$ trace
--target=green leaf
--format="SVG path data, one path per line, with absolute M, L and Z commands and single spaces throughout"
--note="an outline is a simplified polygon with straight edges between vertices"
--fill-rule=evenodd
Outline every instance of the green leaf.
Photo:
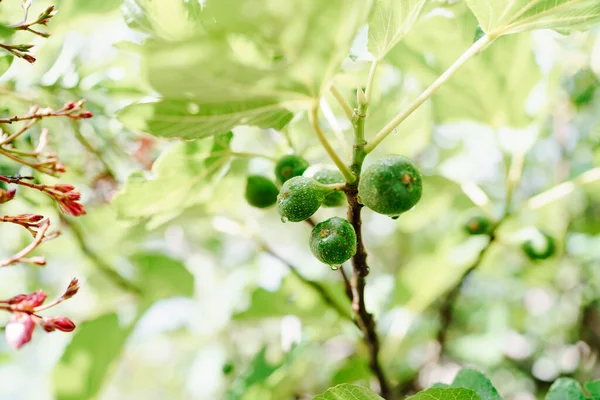
M 261 0 L 250 3 L 240 0 L 207 1 L 204 10 L 191 13 L 178 1 L 172 2 L 179 11 L 168 10 L 164 13 L 186 14 L 182 17 L 182 25 L 191 20 L 204 28 L 187 35 L 170 32 L 180 27 L 163 21 L 163 14 L 154 3 L 144 0 L 128 1 L 125 8 L 132 16 L 131 21 L 161 39 L 147 40 L 142 49 L 142 70 L 151 85 L 163 98 L 159 102 L 133 105 L 122 111 L 120 118 L 126 126 L 162 137 L 198 138 L 226 132 L 238 125 L 254 125 L 259 127 L 280 129 L 288 123 L 292 117 L 289 107 L 308 107 L 321 96 L 347 55 L 357 31 L 365 23 L 372 4 L 372 0 L 333 0 L 329 2 L 296 0 L 286 3 L 286 7 L 274 7 L 269 0 Z
M 10 55 L 4 55 L 0 56 L 0 76 L 2 76 L 10 67 L 13 61 L 13 55 L 8 54 Z
M 502 400 L 499 394 L 490 381 L 485 375 L 478 371 L 473 369 L 462 369 L 457 375 L 452 384 L 451 387 L 458 388 L 463 388 L 470 389 L 476 392 L 482 400 Z
M 383 59 L 386 54 L 403 38 L 417 20 L 425 3 L 425 0 L 377 0 L 373 11 L 369 21 L 369 37 L 368 47 L 370 52 L 379 60 Z
M 199 1 L 184 1 L 180 0 L 168 1 L 138 0 L 123 0 L 122 12 L 127 23 L 131 28 L 154 36 L 170 40 L 175 40 L 185 38 L 196 33 L 201 30 L 198 19 L 201 7 Z
M 416 400 L 482 400 L 480 396 L 475 392 L 471 390 L 467 389 L 459 388 L 433 388 L 417 393 L 416 395 L 412 396 L 407 399 Z
M 212 185 L 216 182 L 215 172 L 222 171 L 227 166 L 231 156 L 226 150 L 218 155 L 207 150 L 212 147 L 212 140 L 177 143 L 157 159 L 152 168 L 153 177 L 146 178 L 140 172 L 130 175 L 123 189 L 114 196 L 112 203 L 121 219 L 147 218 L 176 213 L 180 213 L 187 208 L 201 203 L 210 197 Z M 210 160 L 210 168 L 206 167 L 206 160 Z
M 240 399 L 242 398 L 247 389 L 255 384 L 265 381 L 268 377 L 282 365 L 282 363 L 276 364 L 269 364 L 266 359 L 266 349 L 264 346 L 255 356 L 250 364 L 243 373 L 236 377 L 236 378 L 231 385 L 231 388 L 227 395 L 227 400 Z
M 276 99 L 260 99 L 256 98 L 237 102 L 227 102 L 199 105 L 201 99 L 179 100 L 164 100 L 154 103 L 148 103 L 134 104 L 123 109 L 119 115 L 120 121 L 130 129 L 149 133 L 156 136 L 170 138 L 193 139 L 202 138 L 226 132 L 239 125 L 252 125 L 267 128 L 282 129 L 291 119 L 294 115 L 280 106 Z
M 465 0 L 479 21 L 483 31 L 494 36 L 536 29 L 555 29 L 563 31 L 579 30 L 586 29 L 600 23 L 600 3 L 596 0 Z
M 591 397 L 591 400 L 600 400 L 600 380 L 596 380 L 594 381 L 586 382 L 584 386 L 587 391 Z
M 194 292 L 194 277 L 186 268 L 182 262 L 160 253 L 138 253 L 130 258 L 131 262 L 138 268 L 139 277 L 139 285 L 142 290 L 142 295 L 145 305 L 149 305 L 159 300 L 178 296 L 192 297 Z
M 445 122 L 472 120 L 495 126 L 526 127 L 534 120 L 527 112 L 525 105 L 531 92 L 541 79 L 541 73 L 533 55 L 530 37 L 525 35 L 500 38 L 484 52 L 480 53 L 461 68 L 453 77 L 449 79 L 433 97 L 433 113 L 436 121 Z M 388 59 L 401 70 L 409 72 L 418 78 L 423 85 L 429 85 L 440 75 L 472 44 L 478 23 L 467 8 L 458 4 L 453 11 L 453 17 L 442 14 L 420 21 L 408 37 L 391 52 Z M 442 42 L 438 39 L 440 30 L 444 32 L 446 40 Z M 477 77 L 477 84 L 473 84 L 473 77 Z
M 66 349 L 54 371 L 53 378 L 56 398 L 60 400 L 74 400 L 95 398 L 111 368 L 113 361 L 118 357 L 131 330 L 131 327 L 121 327 L 116 314 L 106 314 L 94 320 L 85 322 L 78 326 L 73 335 L 73 339 Z
M 342 384 L 329 389 L 324 393 L 320 395 L 313 398 L 313 400 L 382 400 L 382 398 L 375 393 L 368 389 L 363 387 L 349 384 Z
M 586 400 L 586 397 L 582 389 L 580 384 L 575 380 L 571 378 L 559 378 L 553 383 L 548 392 L 545 398 L 547 400 Z

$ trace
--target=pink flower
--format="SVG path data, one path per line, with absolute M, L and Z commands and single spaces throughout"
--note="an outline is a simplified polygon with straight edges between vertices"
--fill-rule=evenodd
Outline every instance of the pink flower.
M 11 316 L 8 323 L 5 328 L 5 335 L 7 343 L 14 349 L 18 349 L 31 340 L 34 328 L 35 328 L 35 323 L 31 315 L 19 312 L 14 312 Z

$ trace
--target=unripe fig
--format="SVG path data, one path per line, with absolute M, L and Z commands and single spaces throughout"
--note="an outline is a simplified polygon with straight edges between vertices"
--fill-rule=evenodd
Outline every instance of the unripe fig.
M 288 180 L 296 176 L 301 176 L 309 166 L 309 163 L 303 158 L 297 155 L 287 155 L 280 158 L 276 164 L 275 169 L 275 175 L 280 183 L 284 183 Z
M 311 178 L 296 176 L 285 182 L 277 198 L 277 206 L 283 222 L 289 221 L 294 222 L 304 221 L 316 212 L 327 195 L 334 191 L 332 188 L 322 184 Z
M 259 208 L 264 208 L 272 206 L 276 203 L 279 190 L 275 184 L 269 179 L 263 176 L 256 175 L 252 175 L 247 178 L 245 193 L 245 197 L 248 203 L 253 206 Z
M 405 157 L 397 155 L 393 155 L 382 158 L 366 168 L 361 176 L 358 189 L 360 200 L 363 204 L 378 213 L 395 217 L 410 209 L 420 200 L 422 193 L 422 177 L 419 171 L 412 161 Z
M 333 217 L 316 225 L 312 231 L 310 241 L 310 247 L 314 256 L 322 262 L 329 265 L 341 265 L 355 254 L 357 241 L 355 231 L 352 225 L 345 219 L 338 217 Z
M 491 226 L 491 222 L 489 218 L 485 216 L 474 216 L 469 218 L 464 227 L 465 230 L 468 234 L 473 235 L 487 234 L 489 231 Z
M 311 171 L 313 167 L 310 167 L 303 175 L 307 177 L 311 177 L 320 183 L 325 184 L 337 184 L 344 183 L 345 181 L 342 174 L 336 169 L 328 168 L 321 168 Z M 343 192 L 338 191 L 330 194 L 323 200 L 322 205 L 324 207 L 337 207 L 346 204 L 346 198 Z
M 548 258 L 555 254 L 556 250 L 556 244 L 554 238 L 546 233 L 538 230 L 522 243 L 521 247 L 525 254 L 532 260 L 543 260 Z

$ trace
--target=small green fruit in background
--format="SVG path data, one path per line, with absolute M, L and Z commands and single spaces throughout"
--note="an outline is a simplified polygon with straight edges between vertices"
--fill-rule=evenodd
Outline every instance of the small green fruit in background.
M 268 208 L 276 203 L 279 190 L 275 184 L 269 179 L 263 176 L 256 175 L 252 175 L 247 178 L 245 197 L 248 203 L 253 206 L 259 208 Z
M 332 188 L 322 184 L 311 178 L 296 176 L 285 182 L 277 198 L 277 206 L 283 222 L 289 221 L 294 222 L 298 222 L 303 221 L 312 216 L 319 208 L 326 196 L 333 192 Z
M 542 231 L 536 230 L 531 236 L 522 243 L 521 248 L 531 260 L 544 260 L 555 254 L 556 250 L 556 243 L 553 237 Z
M 297 155 L 287 155 L 280 158 L 276 164 L 275 169 L 275 175 L 279 182 L 283 184 L 288 180 L 292 178 L 297 176 L 301 176 L 309 166 L 309 163 L 303 158 Z
M 310 177 L 323 184 L 337 184 L 344 183 L 345 181 L 342 174 L 337 169 L 329 168 L 314 168 L 312 167 L 306 170 L 303 176 Z M 338 191 L 330 194 L 323 200 L 322 205 L 324 207 L 336 207 L 344 205 L 346 202 L 346 198 L 343 192 Z
M 474 216 L 469 218 L 464 227 L 465 230 L 468 234 L 473 235 L 487 234 L 489 231 L 491 226 L 491 222 L 489 218 L 484 216 Z
M 369 208 L 378 213 L 394 217 L 409 210 L 420 200 L 422 193 L 422 177 L 418 169 L 411 160 L 402 156 L 393 155 L 382 158 L 366 168 L 361 176 L 359 184 L 359 196 L 362 203 Z
M 316 225 L 312 231 L 310 241 L 310 247 L 314 256 L 322 262 L 329 265 L 340 265 L 352 257 L 356 252 L 356 234 L 352 225 L 345 219 L 338 217 L 333 217 Z

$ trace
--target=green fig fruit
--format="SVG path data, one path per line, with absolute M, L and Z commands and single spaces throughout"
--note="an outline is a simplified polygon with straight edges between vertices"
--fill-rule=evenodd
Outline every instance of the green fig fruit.
M 491 222 L 489 218 L 485 216 L 474 216 L 469 218 L 464 227 L 465 230 L 468 234 L 473 235 L 487 234 L 490 230 Z
M 313 228 L 310 239 L 310 247 L 313 254 L 317 259 L 326 264 L 331 265 L 340 265 L 352 257 L 356 252 L 357 239 L 355 231 L 352 225 L 345 219 L 338 217 L 334 217 L 319 223 Z
M 269 179 L 263 176 L 256 175 L 252 175 L 247 178 L 245 193 L 245 197 L 248 203 L 253 206 L 259 208 L 268 208 L 276 203 L 279 190 L 275 184 Z
M 556 253 L 556 243 L 554 238 L 548 234 L 537 229 L 532 235 L 521 244 L 521 247 L 524 252 L 530 259 L 535 261 L 540 260 L 544 260 L 550 257 Z
M 304 176 L 310 177 L 323 184 L 340 184 L 345 182 L 343 175 L 337 169 L 327 168 L 321 168 L 311 171 L 312 167 L 305 172 Z M 346 198 L 343 192 L 339 191 L 330 194 L 323 200 L 322 205 L 324 207 L 337 207 L 346 204 Z
M 288 180 L 292 178 L 297 176 L 301 176 L 309 166 L 309 163 L 303 158 L 297 155 L 287 155 L 280 158 L 276 164 L 275 169 L 275 175 L 279 182 L 283 184 Z
M 277 198 L 277 206 L 283 222 L 289 221 L 294 222 L 298 222 L 303 221 L 310 217 L 316 212 L 327 195 L 333 192 L 334 189 L 322 184 L 311 178 L 299 176 L 292 178 L 285 182 Z
M 358 189 L 360 200 L 367 207 L 378 213 L 395 217 L 409 210 L 420 200 L 422 193 L 422 177 L 418 169 L 411 160 L 402 156 L 392 155 L 383 158 L 366 168 L 361 176 Z

